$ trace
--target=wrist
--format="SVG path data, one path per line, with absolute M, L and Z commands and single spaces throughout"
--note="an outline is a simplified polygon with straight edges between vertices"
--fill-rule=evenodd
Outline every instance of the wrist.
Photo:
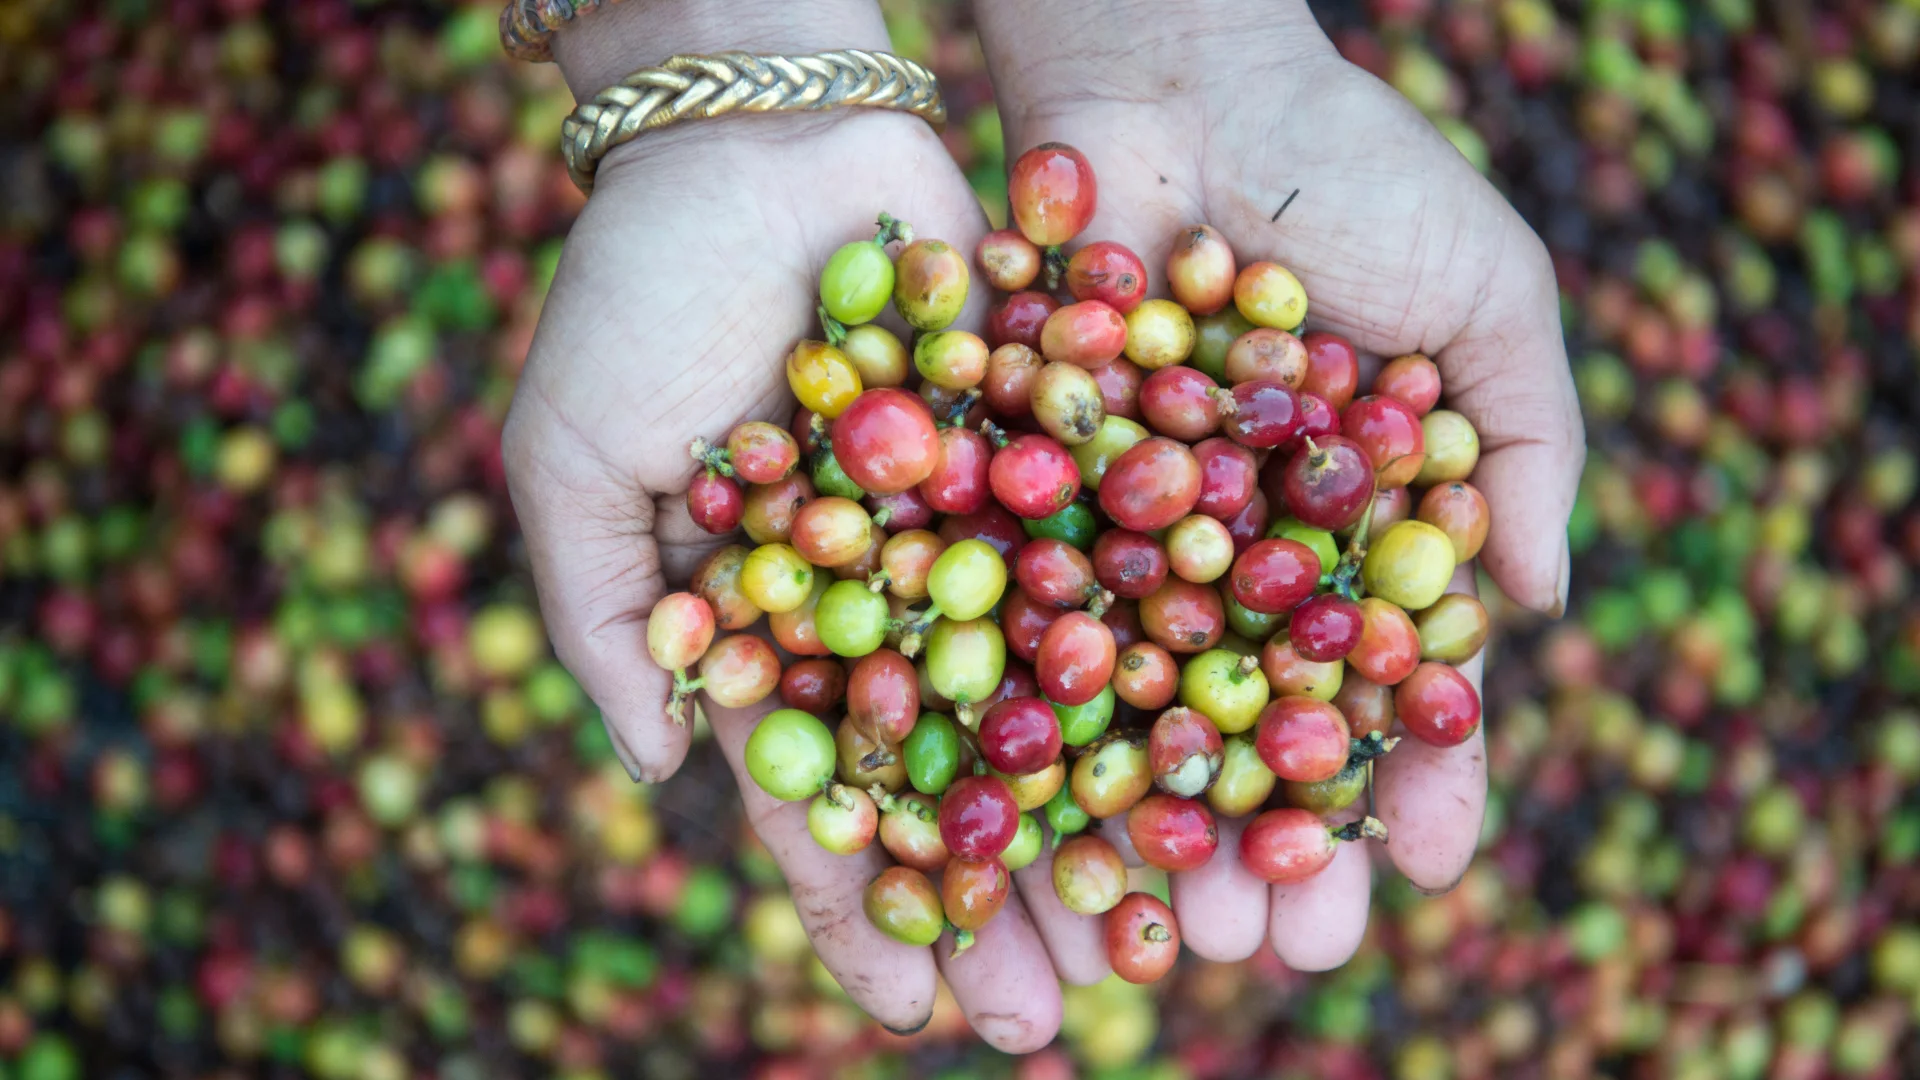
M 1163 97 L 1231 83 L 1235 74 L 1262 79 L 1287 74 L 1298 63 L 1337 55 L 1304 0 L 1277 0 L 1252 6 L 1244 0 L 1103 0 L 1082 4 L 1038 4 L 1030 0 L 974 0 L 975 15 L 998 95 L 1020 105 L 1062 96 L 1124 98 Z
M 840 49 L 890 50 L 890 41 L 875 0 L 626 0 L 603 8 L 558 30 L 551 50 L 576 98 L 582 101 L 637 70 L 677 54 L 740 51 L 758 53 L 801 54 Z

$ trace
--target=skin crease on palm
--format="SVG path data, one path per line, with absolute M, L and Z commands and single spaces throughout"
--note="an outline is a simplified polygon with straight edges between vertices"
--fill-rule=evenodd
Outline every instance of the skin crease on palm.
M 1530 607 L 1557 611 L 1566 591 L 1565 523 L 1582 458 L 1579 420 L 1558 327 L 1555 286 L 1542 249 L 1511 208 L 1395 93 L 1337 58 L 1302 5 L 1204 0 L 1037 5 L 1024 0 L 980 0 L 975 4 L 1011 151 L 1054 139 L 1082 148 L 1097 169 L 1101 209 L 1083 239 L 1117 239 L 1160 268 L 1181 225 L 1205 221 L 1222 230 L 1244 262 L 1270 257 L 1297 271 L 1310 293 L 1309 326 L 1341 331 L 1374 356 L 1426 351 L 1441 364 L 1450 402 L 1480 429 L 1485 450 L 1476 476 L 1496 519 L 1482 562 L 1507 594 Z M 929 129 L 913 117 L 851 110 L 834 116 L 722 119 L 649 135 L 610 156 L 567 244 L 506 429 L 507 472 L 555 650 L 602 710 L 620 755 L 638 779 L 665 780 L 686 756 L 689 732 L 665 721 L 669 677 L 651 666 L 644 646 L 647 610 L 720 542 L 691 524 L 682 498 L 695 469 L 684 448 L 696 434 L 716 440 L 744 419 L 788 420 L 793 407 L 780 360 L 796 339 L 819 333 L 812 320 L 814 278 L 827 256 L 885 209 L 969 253 L 987 226 L 967 185 Z M 1015 875 L 1016 895 L 963 956 L 896 944 L 866 923 L 860 892 L 887 859 L 877 846 L 852 857 L 826 854 L 807 835 L 804 803 L 778 804 L 744 778 L 744 739 L 772 702 L 746 710 L 706 709 L 757 832 L 781 866 L 815 948 L 855 1002 L 895 1031 L 917 1030 L 930 1016 L 937 970 L 982 1038 L 1011 1053 L 1050 1042 L 1061 1019 L 1057 978 L 1083 985 L 1108 975 L 1100 919 L 1068 913 L 1052 894 L 1047 855 Z M 838 47 L 886 48 L 885 29 L 871 0 L 647 0 L 604 9 L 559 35 L 555 54 L 580 97 L 671 51 L 805 52 Z M 1225 822 L 1211 863 L 1173 878 L 1173 901 L 1188 949 L 1213 961 L 1245 958 L 1267 941 L 1291 967 L 1318 971 L 1346 961 L 1366 928 L 1372 845 L 1346 844 L 1330 869 L 1303 885 L 1270 888 L 1237 865 L 1237 824 Z M 1373 810 L 1393 831 L 1385 856 L 1420 889 L 1450 888 L 1471 859 L 1486 798 L 1483 738 L 1446 751 L 1407 740 L 1376 769 Z M 979 330 L 988 292 L 977 284 L 960 326 Z M 1121 820 L 1102 830 L 1134 861 Z M 1269 218 L 1295 188 L 1300 191 L 1278 223 Z

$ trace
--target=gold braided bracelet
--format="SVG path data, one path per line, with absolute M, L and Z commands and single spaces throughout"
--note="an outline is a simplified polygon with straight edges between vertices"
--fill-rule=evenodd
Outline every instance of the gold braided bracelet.
M 793 57 L 732 52 L 712 55 L 681 55 L 636 72 L 577 106 L 562 125 L 562 149 L 572 180 L 590 195 L 599 162 L 607 152 L 648 130 L 733 112 L 819 112 L 843 106 L 864 106 L 911 112 L 939 130 L 945 125 L 945 108 L 936 77 L 916 62 L 886 53 L 860 50 L 840 50 Z

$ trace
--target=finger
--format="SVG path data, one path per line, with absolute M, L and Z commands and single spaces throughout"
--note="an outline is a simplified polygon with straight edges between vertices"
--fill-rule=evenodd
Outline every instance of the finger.
M 1060 978 L 1074 985 L 1093 985 L 1111 974 L 1105 943 L 1104 920 L 1097 916 L 1081 915 L 1070 910 L 1060 901 L 1053 885 L 1052 870 L 1053 855 L 1050 828 L 1042 821 L 1043 838 L 1040 856 L 1013 875 L 1019 894 L 1052 961 L 1053 968 Z
M 516 400 L 502 440 L 511 496 L 531 563 L 543 617 L 557 655 L 599 709 L 617 753 L 635 781 L 659 782 L 674 773 L 686 756 L 691 730 L 666 713 L 672 677 L 652 664 L 646 645 L 647 613 L 666 591 L 654 532 L 655 506 L 653 499 L 612 478 L 554 465 L 554 447 L 567 437 L 552 428 L 545 405 L 526 393 Z
M 1457 338 L 1436 356 L 1446 388 L 1446 404 L 1471 420 L 1480 436 L 1482 453 L 1472 479 L 1488 500 L 1493 522 L 1480 558 L 1505 593 L 1522 605 L 1557 616 L 1563 612 L 1571 577 L 1566 531 L 1585 457 L 1584 430 L 1561 331 L 1557 288 L 1548 256 L 1515 215 L 1515 234 L 1524 238 L 1526 250 L 1511 261 L 1492 291 L 1506 299 L 1477 309 Z
M 1215 819 L 1220 844 L 1208 862 L 1199 868 L 1170 875 L 1170 892 L 1183 943 L 1199 957 L 1218 962 L 1235 962 L 1252 956 L 1268 935 L 1269 885 L 1248 871 L 1241 862 L 1239 844 L 1245 820 L 1221 817 Z
M 1477 847 L 1486 800 L 1487 786 L 1483 723 L 1471 738 L 1459 746 L 1441 748 L 1407 736 L 1374 765 L 1375 813 L 1388 828 L 1387 851 L 1395 866 L 1417 887 L 1428 893 L 1450 890 L 1464 874 Z M 1475 592 L 1471 564 L 1458 568 L 1448 591 Z M 1460 667 L 1479 692 L 1484 652 Z M 1404 727 L 1396 723 L 1396 734 L 1405 735 Z
M 1019 894 L 1009 896 L 1002 910 L 975 934 L 972 946 L 955 958 L 951 932 L 933 946 L 939 968 L 975 1032 L 996 1049 L 1009 1054 L 1027 1054 L 1047 1045 L 1058 1032 L 1062 1014 L 1062 998 L 1049 955 Z
M 1111 843 L 1121 857 L 1125 866 L 1129 868 L 1138 868 L 1146 865 L 1144 860 L 1138 853 L 1131 840 L 1127 825 L 1128 818 L 1124 813 L 1107 819 L 1097 819 L 1091 823 L 1090 830 Z
M 1295 884 L 1270 886 L 1270 937 L 1277 956 L 1296 971 L 1326 971 L 1340 966 L 1353 956 L 1364 936 L 1369 916 L 1371 888 L 1371 862 L 1368 850 L 1369 841 L 1339 842 L 1332 862 L 1316 876 Z M 1334 822 L 1359 819 L 1361 812 L 1354 810 L 1331 816 Z
M 823 964 L 857 1005 L 888 1029 L 902 1034 L 918 1030 L 931 1016 L 935 992 L 935 967 L 929 950 L 896 942 L 876 929 L 864 915 L 864 886 L 890 863 L 877 843 L 852 856 L 833 855 L 819 847 L 807 830 L 807 801 L 783 803 L 766 794 L 750 778 L 743 765 L 744 745 L 755 724 L 772 708 L 768 702 L 748 709 L 722 709 L 709 703 L 704 705 L 715 735 L 736 777 L 751 825 L 783 873 L 799 916 Z

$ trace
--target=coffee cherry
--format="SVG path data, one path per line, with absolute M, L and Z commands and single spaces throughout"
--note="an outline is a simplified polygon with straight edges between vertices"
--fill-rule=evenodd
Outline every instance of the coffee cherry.
M 832 319 L 850 326 L 870 322 L 883 311 L 895 285 L 895 268 L 884 247 L 874 240 L 861 240 L 842 245 L 828 260 L 820 275 L 819 290 L 821 305 Z
M 1302 696 L 1287 696 L 1272 702 L 1260 715 L 1255 745 L 1262 760 L 1283 781 L 1311 782 L 1331 778 L 1346 764 L 1349 753 L 1350 732 L 1344 717 L 1338 709 L 1323 701 Z
M 958 774 L 961 762 L 962 748 L 959 735 L 952 721 L 941 713 L 925 712 L 919 717 L 911 731 L 901 745 L 901 757 L 906 769 L 909 782 L 916 791 L 935 796 L 942 794 Z
M 1266 327 L 1257 327 L 1236 339 L 1227 351 L 1224 363 L 1224 372 L 1227 382 L 1234 385 L 1251 381 L 1274 381 L 1297 392 L 1304 382 L 1308 366 L 1306 350 L 1300 339 L 1287 331 Z
M 1121 527 L 1140 532 L 1150 532 L 1166 527 L 1190 513 L 1199 498 L 1200 465 L 1186 446 L 1171 439 L 1155 437 L 1132 446 L 1109 466 L 1101 482 L 1099 497 L 1101 509 Z
M 1343 659 L 1359 641 L 1363 622 L 1359 605 L 1355 602 L 1334 594 L 1323 594 L 1310 599 L 1294 610 L 1289 631 L 1289 638 L 1299 656 L 1311 661 L 1328 662 Z
M 1146 893 L 1134 892 L 1128 894 L 1104 915 L 1104 931 L 1108 960 L 1115 973 L 1129 983 L 1142 984 L 1155 982 L 1171 971 L 1179 956 L 1180 934 L 1171 910 L 1158 898 Z
M 858 372 L 863 389 L 869 389 L 901 386 L 906 382 L 911 368 L 911 357 L 906 347 L 894 333 L 877 325 L 868 324 L 850 327 L 839 348 Z
M 1011 888 L 1011 881 L 1008 869 L 998 858 L 987 857 L 979 860 L 957 859 L 947 865 L 942 874 L 941 898 L 947 921 L 957 930 L 963 932 L 976 931 L 988 923 L 1003 907 Z
M 1135 734 L 1113 733 L 1095 742 L 1074 762 L 1069 781 L 1074 799 L 1089 815 L 1103 819 L 1123 814 L 1151 790 L 1153 779 L 1144 739 Z
M 1300 407 L 1300 425 L 1294 437 L 1283 442 L 1275 448 L 1276 464 L 1283 464 L 1292 460 L 1294 456 L 1307 447 L 1309 440 L 1323 444 L 1327 438 L 1340 434 L 1340 414 L 1331 404 L 1317 394 L 1303 391 L 1298 394 Z
M 1362 564 L 1361 577 L 1369 592 L 1404 609 L 1417 611 L 1432 605 L 1444 591 L 1453 574 L 1456 563 L 1454 546 L 1448 536 L 1436 527 L 1417 521 L 1402 521 L 1392 525 L 1373 541 Z
M 1137 255 L 1123 245 L 1110 241 L 1096 241 L 1080 249 L 1068 260 L 1065 276 L 1066 287 L 1076 300 L 1102 302 L 1123 315 L 1135 310 L 1146 296 L 1147 277 L 1144 265 Z
M 1046 435 L 1030 434 L 1016 437 L 997 450 L 989 466 L 989 481 L 994 495 L 1001 505 L 1021 518 L 1032 519 L 1043 518 L 1057 512 L 1071 502 L 1080 489 L 1079 468 L 1061 443 Z
M 736 481 L 708 469 L 697 473 L 689 485 L 686 500 L 689 516 L 706 532 L 717 535 L 728 533 L 739 526 L 745 509 L 745 493 Z
M 1196 583 L 1212 582 L 1227 572 L 1235 557 L 1233 539 L 1219 521 L 1201 514 L 1192 514 L 1175 523 L 1167 532 L 1166 543 L 1170 568 L 1179 578 Z
M 1330 827 L 1314 814 L 1296 807 L 1266 811 L 1248 824 L 1241 837 L 1241 860 L 1248 870 L 1263 880 L 1276 884 L 1293 884 L 1310 879 L 1331 864 L 1339 841 L 1359 839 L 1363 836 L 1386 839 L 1385 827 L 1372 818 L 1342 827 Z
M 1039 697 L 1020 697 L 999 702 L 987 710 L 981 720 L 979 738 L 981 754 L 991 768 L 1003 773 L 1021 775 L 1040 771 L 1052 763 L 1059 754 L 1061 746 L 1060 724 L 1051 707 Z
M 708 556 L 695 571 L 690 581 L 690 591 L 706 602 L 714 615 L 715 626 L 722 630 L 739 630 L 751 625 L 760 618 L 762 612 L 745 594 L 740 585 L 740 576 L 750 549 L 740 545 L 727 545 Z
M 1165 581 L 1170 568 L 1167 554 L 1157 541 L 1143 533 L 1122 529 L 1104 531 L 1094 543 L 1093 564 L 1098 584 L 1122 598 L 1140 599 L 1154 592 Z
M 883 871 L 870 882 L 863 893 L 863 909 L 870 922 L 893 940 L 912 946 L 926 947 L 934 944 L 944 930 L 945 920 L 940 894 L 923 872 L 906 866 L 892 866 Z
M 1294 453 L 1284 466 L 1282 488 L 1287 507 L 1303 524 L 1329 531 L 1340 531 L 1356 523 L 1374 502 L 1375 475 L 1372 463 L 1358 444 L 1335 434 L 1313 442 Z
M 1292 272 L 1275 263 L 1263 261 L 1250 264 L 1240 270 L 1234 280 L 1233 297 L 1235 306 L 1245 318 L 1256 326 L 1295 330 L 1304 322 L 1307 310 L 1307 296 L 1304 288 Z
M 1216 780 L 1206 793 L 1208 803 L 1215 813 L 1223 816 L 1238 817 L 1252 813 L 1264 805 L 1277 783 L 1277 778 L 1260 758 L 1256 748 L 1254 732 L 1243 732 L 1226 738 L 1223 743 L 1222 764 Z
M 986 281 L 994 288 L 1006 292 L 1016 292 L 1029 287 L 1038 276 L 1042 266 L 1040 250 L 1015 229 L 999 229 L 984 235 L 976 249 L 976 260 Z
M 814 797 L 809 806 L 807 817 L 809 833 L 819 846 L 832 854 L 851 855 L 865 849 L 874 840 L 878 826 L 878 812 L 872 798 L 864 791 L 836 783 Z
M 1235 599 L 1252 611 L 1273 614 L 1289 612 L 1313 593 L 1318 584 L 1322 569 L 1319 558 L 1312 550 L 1298 541 L 1283 539 L 1269 539 L 1256 542 L 1236 559 L 1230 571 L 1229 582 Z
M 815 569 L 790 544 L 763 544 L 749 554 L 742 568 L 741 587 L 751 601 L 764 611 L 776 613 L 790 611 L 802 605 L 811 594 Z M 847 503 L 864 522 L 865 514 L 856 504 Z
M 1020 343 L 1006 343 L 998 346 L 989 354 L 986 373 L 981 384 L 985 402 L 994 415 L 1004 419 L 1014 419 L 1032 414 L 1032 401 L 1035 382 L 1045 362 L 1036 350 Z
M 1255 380 L 1236 384 L 1229 393 L 1214 392 L 1214 397 L 1219 402 L 1222 431 L 1235 442 L 1256 449 L 1276 447 L 1298 436 L 1302 422 L 1299 396 L 1281 383 L 1265 380 Z
M 779 691 L 782 700 L 788 707 L 817 715 L 832 711 L 844 697 L 846 678 L 844 669 L 837 660 L 814 658 L 800 660 L 787 666 L 781 677 Z
M 1395 716 L 1392 688 L 1373 682 L 1356 673 L 1346 676 L 1331 700 L 1348 720 L 1351 736 L 1356 739 L 1363 739 L 1377 732 L 1383 735 L 1390 731 Z
M 1194 798 L 1211 786 L 1222 765 L 1222 742 L 1219 730 L 1209 718 L 1191 708 L 1175 708 L 1164 711 L 1155 721 L 1148 736 L 1149 764 L 1156 786 L 1169 794 L 1183 798 Z
M 1140 408 L 1145 421 L 1155 432 L 1188 443 L 1197 443 L 1220 428 L 1220 403 L 1213 393 L 1219 389 L 1213 379 L 1191 367 L 1170 365 L 1148 374 L 1141 387 Z
M 1043 248 L 1060 246 L 1082 232 L 1097 211 L 1097 184 L 1091 166 L 1078 150 L 1060 143 L 1044 143 L 1020 155 L 1009 172 L 1008 193 L 1012 216 L 1019 231 L 1032 243 Z
M 973 705 L 984 700 L 995 691 L 1005 669 L 1005 639 L 998 625 L 986 617 L 965 621 L 941 618 L 926 636 L 925 665 L 928 679 L 935 692 L 955 704 L 956 714 L 963 724 L 972 725 Z
M 1423 417 L 1433 409 L 1441 394 L 1441 380 L 1437 366 L 1427 357 L 1417 353 L 1402 356 L 1387 362 L 1375 377 L 1371 391 L 1398 401 L 1407 406 L 1416 416 Z
M 1410 734 L 1432 745 L 1444 747 L 1457 746 L 1469 739 L 1479 727 L 1481 709 L 1479 697 L 1468 679 L 1450 664 L 1424 661 L 1394 691 L 1395 712 Z
M 1141 417 L 1138 402 L 1140 389 L 1145 377 L 1145 371 L 1125 358 L 1118 358 L 1108 363 L 1089 371 L 1101 393 L 1106 414 L 1136 420 Z
M 923 872 L 939 871 L 950 861 L 951 855 L 942 837 L 939 822 L 939 804 L 934 797 L 915 791 L 896 794 L 889 799 L 881 815 L 879 835 L 882 846 L 892 858 L 904 866 Z
M 757 703 L 773 692 L 778 683 L 780 672 L 779 660 L 772 648 L 759 638 L 744 634 L 732 634 L 713 643 L 702 658 L 699 665 L 700 682 L 708 697 L 717 705 L 728 708 L 743 708 Z
M 1438 485 L 1427 491 L 1420 500 L 1416 514 L 1417 519 L 1437 527 L 1448 536 L 1453 545 L 1457 562 L 1464 563 L 1476 557 L 1484 544 L 1490 525 L 1490 511 L 1484 496 L 1470 484 L 1462 480 Z
M 1222 733 L 1232 734 L 1252 727 L 1272 693 L 1256 657 L 1243 656 L 1225 649 L 1212 649 L 1189 660 L 1180 675 L 1180 699 L 1184 705 L 1202 714 Z
M 1300 388 L 1302 392 L 1317 395 L 1337 411 L 1343 411 L 1353 399 L 1359 384 L 1358 354 L 1353 345 L 1344 337 L 1327 331 L 1312 331 L 1301 337 L 1308 354 L 1308 368 L 1306 377 Z
M 786 373 L 789 387 L 803 406 L 829 420 L 838 416 L 861 393 L 862 387 L 857 369 L 837 347 L 820 341 L 800 341 L 786 357 Z
M 1116 649 L 1112 632 L 1099 620 L 1083 612 L 1067 612 L 1052 623 L 1041 637 L 1034 663 L 1036 679 L 1048 699 L 1069 706 L 1084 704 L 1100 694 L 1111 679 L 1115 663 Z
M 931 475 L 939 460 L 939 440 L 928 408 L 912 395 L 896 388 L 868 390 L 846 404 L 844 412 L 832 425 L 833 455 L 848 477 L 862 490 L 878 495 L 891 495 L 914 487 Z
M 1268 680 L 1271 693 L 1278 696 L 1297 695 L 1328 701 L 1334 699 L 1341 689 L 1346 678 L 1347 665 L 1339 661 L 1325 662 L 1310 661 L 1298 655 L 1287 634 L 1276 634 L 1261 647 L 1261 667 Z
M 985 341 L 972 333 L 958 330 L 942 330 L 921 335 L 916 339 L 913 350 L 914 368 L 929 382 L 947 390 L 966 390 L 975 387 L 984 379 L 988 363 L 989 349 Z
M 890 614 L 885 598 L 857 581 L 838 581 L 830 586 L 817 602 L 815 610 L 815 626 L 820 642 L 836 655 L 851 658 L 862 657 L 878 649 L 885 640 Z
M 1325 780 L 1306 783 L 1288 781 L 1283 786 L 1283 794 L 1289 805 L 1323 816 L 1334 813 L 1351 805 L 1365 792 L 1369 773 L 1365 764 L 1356 759 L 1350 761 L 1334 776 Z
M 1467 419 L 1455 411 L 1440 409 L 1428 413 L 1420 420 L 1426 456 L 1413 482 L 1423 487 L 1466 480 L 1477 465 L 1480 450 L 1478 433 Z
M 1419 640 L 1422 659 L 1459 665 L 1478 654 L 1488 635 L 1489 621 L 1486 609 L 1476 597 L 1462 593 L 1445 594 L 1432 605 L 1413 617 Z
M 955 780 L 940 799 L 939 824 L 941 839 L 955 858 L 963 860 L 983 860 L 997 857 L 1011 842 L 1018 823 L 1019 810 L 1005 783 L 998 778 L 989 776 L 964 776 Z
M 934 469 L 915 489 L 932 511 L 942 514 L 972 514 L 984 508 L 991 496 L 989 475 L 992 447 L 984 437 L 968 428 L 957 426 L 939 429 L 939 456 Z
M 1041 331 L 1049 316 L 1062 305 L 1046 292 L 1022 291 L 1013 294 L 989 312 L 987 341 L 996 348 L 1008 344 L 1020 344 L 1037 352 L 1041 344 Z
M 1225 631 L 1225 615 L 1219 592 L 1211 585 L 1191 583 L 1178 578 L 1169 578 L 1154 592 L 1140 602 L 1139 615 L 1143 630 L 1150 640 L 1178 656 L 1202 652 L 1218 644 Z
M 1127 822 L 1129 838 L 1140 857 L 1150 866 L 1170 872 L 1195 869 L 1209 862 L 1218 845 L 1218 833 L 1211 813 L 1205 803 L 1155 792 L 1147 796 L 1129 812 Z
M 1183 363 L 1191 356 L 1196 342 L 1196 330 L 1193 318 L 1187 309 L 1172 301 L 1161 299 L 1148 299 L 1126 314 L 1126 342 L 1123 352 L 1126 358 L 1148 372 Z
M 965 303 L 969 284 L 969 273 L 965 258 L 945 242 L 935 239 L 920 239 L 912 242 L 901 251 L 895 263 L 894 305 L 904 319 L 918 331 L 935 331 L 944 329 L 956 319 Z
M 897 747 L 915 727 L 920 708 L 918 676 L 913 664 L 900 654 L 890 649 L 879 649 L 854 663 L 847 677 L 847 718 L 867 737 L 883 747 Z
M 997 604 L 1006 587 L 1007 575 L 1005 563 L 997 551 L 983 541 L 970 539 L 960 541 L 947 547 L 934 562 L 928 577 L 928 592 L 936 608 L 948 618 L 959 621 L 976 619 L 985 614 Z
M 836 755 L 833 739 L 825 724 L 810 714 L 792 709 L 778 709 L 762 718 L 748 738 L 742 754 L 748 773 L 760 788 L 776 799 L 791 801 L 809 797 L 824 790 L 833 777 Z
M 1360 446 L 1374 466 L 1379 489 L 1402 487 L 1415 479 L 1425 461 L 1425 444 L 1419 418 L 1405 405 L 1393 399 L 1375 395 L 1356 399 L 1342 411 L 1341 434 Z
M 799 447 L 791 434 L 779 426 L 762 421 L 751 421 L 738 426 L 729 434 L 726 444 L 726 459 L 737 477 L 743 482 L 753 484 L 771 484 L 783 479 L 795 469 L 799 459 Z
M 1410 675 L 1419 662 L 1419 639 L 1413 623 L 1402 608 L 1380 598 L 1368 597 L 1360 602 L 1363 623 L 1361 637 L 1346 659 L 1347 665 L 1370 681 L 1386 686 L 1394 685 Z
M 1197 316 L 1213 315 L 1233 300 L 1236 275 L 1236 262 L 1232 249 L 1218 231 L 1207 225 L 1194 225 L 1186 228 L 1176 239 L 1166 269 L 1169 290 L 1180 305 Z
M 1043 808 L 1048 827 L 1053 832 L 1053 846 L 1055 850 L 1069 836 L 1084 831 L 1092 822 L 1091 816 L 1079 806 L 1070 788 L 1063 787 Z
M 1126 868 L 1117 850 L 1106 839 L 1090 834 L 1072 836 L 1055 851 L 1052 867 L 1053 883 L 1057 897 L 1068 910 L 1083 915 L 1103 914 L 1116 906 L 1126 892 Z
M 808 477 L 796 473 L 772 484 L 752 486 L 747 493 L 741 524 L 748 537 L 756 544 L 783 543 L 791 538 L 793 522 L 801 508 L 815 496 L 814 486 Z
M 995 771 L 990 773 L 1004 782 L 1013 796 L 1016 806 L 1024 813 L 1041 808 L 1065 785 L 1068 774 L 1064 757 L 1057 757 L 1043 768 L 1024 774 L 1008 774 Z
M 714 637 L 715 621 L 712 609 L 699 597 L 687 592 L 676 592 L 663 597 L 650 612 L 647 633 L 647 646 L 654 663 L 665 671 L 677 671 L 692 665 L 706 652 Z
M 1069 363 L 1052 362 L 1046 364 L 1033 379 L 1028 410 L 1044 431 L 1066 446 L 1077 446 L 1093 440 L 1107 416 L 1106 401 L 1098 382 L 1086 368 Z
M 851 720 L 843 720 L 834 730 L 836 757 L 836 776 L 843 784 L 863 790 L 879 790 L 889 793 L 901 791 L 907 786 L 906 771 L 895 749 L 881 744 Z
M 1031 812 L 1022 812 L 1014 839 L 999 859 L 1008 872 L 1016 872 L 1029 866 L 1039 857 L 1044 841 L 1044 836 L 1038 821 Z
M 1066 746 L 1086 746 L 1102 736 L 1110 724 L 1114 713 L 1116 696 L 1111 684 L 1089 701 L 1078 705 L 1069 706 L 1054 702 L 1049 703 L 1059 723 L 1062 741 Z M 1035 690 L 1039 686 L 1035 680 Z
M 1201 469 L 1200 493 L 1195 505 L 1195 512 L 1226 522 L 1245 509 L 1259 491 L 1259 465 L 1254 453 L 1247 448 L 1225 438 L 1210 438 L 1192 446 L 1192 452 Z
M 1137 642 L 1126 647 L 1118 653 L 1111 687 L 1120 699 L 1133 707 L 1147 711 L 1163 709 L 1172 702 L 1178 690 L 1180 669 L 1167 650 L 1150 642 Z

